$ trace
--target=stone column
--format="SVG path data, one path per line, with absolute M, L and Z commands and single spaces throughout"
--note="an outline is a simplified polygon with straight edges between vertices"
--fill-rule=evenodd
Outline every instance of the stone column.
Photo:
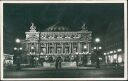
M 74 44 L 72 42 L 72 53 L 74 53 Z
M 81 44 L 82 43 L 78 42 L 78 52 L 81 53 Z
M 40 52 L 41 45 L 40 47 L 40 42 L 38 42 L 38 50 L 39 56 L 41 51 Z
M 46 43 L 46 52 L 48 55 L 48 43 Z
M 89 42 L 87 48 L 88 48 L 88 52 L 90 52 L 90 47 Z
M 61 53 L 63 53 L 64 47 L 63 43 L 61 43 L 62 47 Z
M 31 53 L 32 53 L 32 49 L 31 48 L 32 44 L 30 42 L 29 47 Z
M 31 46 L 28 42 L 28 44 L 29 54 L 31 51 Z
M 45 46 L 46 53 L 47 55 L 47 43 L 45 43 L 46 47 Z
M 69 43 L 69 53 L 71 53 L 71 43 Z
M 35 43 L 35 47 L 36 45 L 35 50 L 35 54 L 38 54 L 38 43 Z
M 105 62 L 107 65 L 108 61 L 108 56 L 106 54 L 105 58 Z
M 48 49 L 49 49 L 49 53 L 50 53 L 51 47 L 50 43 Z
M 27 47 L 26 48 L 28 49 L 27 53 L 30 53 L 30 48 L 29 43 L 27 43 Z
M 56 43 L 54 43 L 55 47 L 54 49 L 54 53 L 56 53 Z
M 45 44 L 44 49 L 45 47 L 45 55 L 47 52 L 47 45 L 48 44 L 44 43 Z M 42 52 L 42 49 L 39 51 Z
M 72 52 L 72 42 L 71 44 L 71 54 Z
M 65 43 L 63 43 L 63 53 L 65 53 Z
M 49 42 L 47 46 L 48 46 L 47 49 L 48 47 L 48 54 L 49 54 Z
M 35 53 L 35 43 L 31 46 L 34 47 L 34 49 L 32 49 L 33 55 Z

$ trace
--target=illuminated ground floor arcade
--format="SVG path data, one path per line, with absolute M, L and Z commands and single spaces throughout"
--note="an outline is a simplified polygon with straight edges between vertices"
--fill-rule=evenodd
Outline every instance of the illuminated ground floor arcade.
M 72 63 L 76 62 L 75 64 L 77 65 L 75 66 L 80 65 L 86 65 L 91 64 L 91 60 L 90 58 L 91 56 L 89 52 L 90 47 L 89 43 L 79 42 L 53 42 L 55 43 L 48 42 L 50 43 L 46 42 L 44 43 L 28 43 L 27 45 L 27 49 L 30 49 L 27 52 L 27 58 L 28 62 L 30 65 L 34 64 L 38 65 L 36 64 L 41 65 L 42 63 L 42 66 L 44 62 L 51 63 L 55 63 L 57 58 L 61 58 L 62 62 L 68 62 Z

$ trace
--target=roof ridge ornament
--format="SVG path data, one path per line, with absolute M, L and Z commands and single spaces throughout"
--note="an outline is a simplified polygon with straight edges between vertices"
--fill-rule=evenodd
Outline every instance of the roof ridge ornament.
M 33 22 L 32 21 L 30 29 L 32 30 L 36 30 L 36 25 L 35 27 Z
M 87 27 L 85 23 L 84 23 L 81 28 L 83 30 L 87 30 Z
M 31 23 L 30 32 L 36 32 L 36 27 L 33 22 Z

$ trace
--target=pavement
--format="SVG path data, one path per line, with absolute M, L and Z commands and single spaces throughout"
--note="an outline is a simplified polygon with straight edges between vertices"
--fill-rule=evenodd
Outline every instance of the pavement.
M 100 67 L 102 68 L 88 67 L 64 67 L 60 69 L 55 69 L 55 67 L 49 67 L 51 68 L 45 67 L 43 67 L 39 66 L 41 67 L 31 68 L 22 68 L 21 70 L 17 71 L 16 70 L 14 71 L 10 70 L 12 71 L 6 71 L 5 69 L 4 74 L 4 78 L 116 78 L 114 77 L 119 78 L 123 77 L 124 74 L 123 69 L 117 68 L 119 69 L 114 69 L 110 67 L 105 68 L 105 66 Z
M 25 70 L 23 71 L 27 70 L 25 71 L 30 70 L 38 70 L 36 71 L 41 70 L 56 70 L 56 68 L 54 67 L 44 67 L 38 66 L 40 67 L 27 68 L 23 68 L 21 69 L 22 71 Z M 62 67 L 61 70 L 74 70 L 87 69 L 85 70 L 90 69 L 97 69 L 94 67 Z M 59 69 L 58 68 L 58 70 L 59 70 Z

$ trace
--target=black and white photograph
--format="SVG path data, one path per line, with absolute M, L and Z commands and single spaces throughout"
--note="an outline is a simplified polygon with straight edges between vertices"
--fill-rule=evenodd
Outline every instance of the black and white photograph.
M 103 78 L 101 79 L 107 78 L 108 80 L 112 78 L 120 78 L 124 79 L 126 73 L 125 67 L 127 54 L 126 53 L 126 41 L 125 34 L 128 30 L 125 30 L 125 8 L 124 3 L 50 3 L 27 3 L 21 2 L 19 3 L 3 3 L 3 41 L 2 66 L 3 79 L 39 79 L 37 78 L 43 79 L 50 78 L 55 79 L 59 78 L 60 79 L 71 78 L 76 79 Z

